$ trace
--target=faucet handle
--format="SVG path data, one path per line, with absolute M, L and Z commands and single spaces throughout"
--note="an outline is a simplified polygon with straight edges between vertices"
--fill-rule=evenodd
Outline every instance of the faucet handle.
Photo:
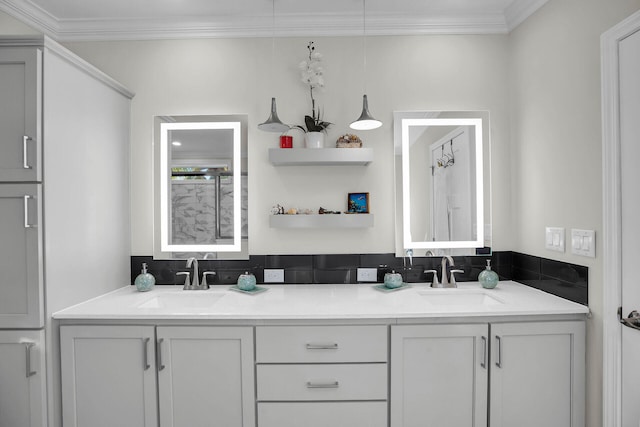
M 209 289 L 210 286 L 209 285 L 207 282 L 207 276 L 212 275 L 210 276 L 215 276 L 217 272 L 213 271 L 205 271 L 204 273 L 203 271 L 203 276 L 202 281 L 200 287 L 203 289 Z
M 190 272 L 178 272 L 177 271 L 176 276 L 185 276 L 185 278 L 183 290 L 191 290 L 192 288 L 191 284 L 190 283 Z
M 455 278 L 455 274 L 453 273 L 464 273 L 464 270 L 458 269 L 452 269 L 454 270 L 450 270 L 450 278 L 451 276 L 450 283 L 451 287 L 457 287 L 457 283 Z
M 432 278 L 432 282 L 431 287 L 436 288 L 437 288 L 441 287 L 439 282 L 438 280 L 437 271 L 435 270 L 426 270 L 425 269 L 424 274 L 432 273 L 433 274 Z

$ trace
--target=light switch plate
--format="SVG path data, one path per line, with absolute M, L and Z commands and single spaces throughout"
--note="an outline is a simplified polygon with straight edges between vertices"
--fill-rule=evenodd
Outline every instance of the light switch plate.
M 377 282 L 377 268 L 357 268 L 357 281 L 360 282 Z
M 267 283 L 284 283 L 284 269 L 264 269 L 264 282 Z
M 547 249 L 559 252 L 565 252 L 565 229 L 560 227 L 546 227 L 545 232 L 545 246 Z
M 589 257 L 595 258 L 595 231 L 593 230 L 571 229 L 571 252 L 574 254 Z

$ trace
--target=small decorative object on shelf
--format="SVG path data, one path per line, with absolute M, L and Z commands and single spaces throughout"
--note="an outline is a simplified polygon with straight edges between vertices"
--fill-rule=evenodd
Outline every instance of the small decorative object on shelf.
M 319 214 L 341 214 L 341 212 L 337 211 L 333 211 L 327 210 L 322 207 L 320 207 L 318 213 Z
M 369 204 L 369 192 L 365 193 L 348 193 L 348 213 L 364 213 L 368 214 L 370 209 Z
M 362 148 L 362 141 L 357 135 L 351 134 L 346 134 L 339 137 L 336 142 L 336 148 Z
M 487 258 L 487 265 L 485 269 L 480 273 L 477 280 L 481 283 L 482 287 L 488 289 L 492 289 L 496 287 L 498 283 L 499 279 L 498 274 L 492 270 L 490 265 L 491 261 Z
M 282 205 L 277 204 L 271 208 L 271 214 L 274 215 L 284 214 L 284 207 L 280 206 Z
M 290 135 L 281 135 L 280 138 L 280 148 L 293 148 L 293 137 Z

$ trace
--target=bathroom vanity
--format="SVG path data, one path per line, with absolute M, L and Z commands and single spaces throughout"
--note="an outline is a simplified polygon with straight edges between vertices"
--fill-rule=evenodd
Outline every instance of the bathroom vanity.
M 483 290 L 478 283 L 461 283 L 457 289 L 434 289 L 423 283 L 393 292 L 382 292 L 369 285 L 274 285 L 259 295 L 246 295 L 221 286 L 205 291 L 183 291 L 180 287 L 158 286 L 151 292 L 141 293 L 129 286 L 54 314 L 60 327 L 62 376 L 63 421 L 66 427 L 129 425 L 144 426 L 182 426 L 213 425 L 247 427 L 349 426 L 392 427 L 430 425 L 454 427 L 527 425 L 584 426 L 585 396 L 585 320 L 589 308 L 514 282 L 501 282 L 495 290 Z

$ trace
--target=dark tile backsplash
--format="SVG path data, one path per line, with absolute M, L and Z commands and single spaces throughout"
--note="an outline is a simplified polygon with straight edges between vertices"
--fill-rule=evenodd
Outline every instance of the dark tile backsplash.
M 208 283 L 223 285 L 236 283 L 238 276 L 246 271 L 253 273 L 260 284 L 264 282 L 263 269 L 268 268 L 285 268 L 285 284 L 357 283 L 357 268 L 378 268 L 378 281 L 382 282 L 385 273 L 392 271 L 400 272 L 406 282 L 431 282 L 431 274 L 425 274 L 424 270 L 437 270 L 440 277 L 440 258 L 414 258 L 412 263 L 409 259 L 397 258 L 393 253 L 381 254 L 282 255 L 264 255 L 252 256 L 247 260 L 199 260 L 199 269 L 201 273 L 205 271 L 215 271 L 216 275 Z M 487 259 L 491 259 L 492 269 L 497 272 L 501 280 L 513 280 L 582 304 L 588 304 L 588 268 L 576 265 L 509 251 L 503 251 L 484 256 L 470 256 L 454 257 L 456 269 L 465 270 L 455 276 L 458 281 L 476 281 L 480 272 L 485 269 Z M 184 280 L 175 275 L 181 271 L 187 271 L 184 260 L 155 260 L 149 256 L 131 256 L 132 283 L 140 271 L 142 262 L 147 263 L 149 272 L 155 276 L 157 285 L 173 285 L 182 284 Z

